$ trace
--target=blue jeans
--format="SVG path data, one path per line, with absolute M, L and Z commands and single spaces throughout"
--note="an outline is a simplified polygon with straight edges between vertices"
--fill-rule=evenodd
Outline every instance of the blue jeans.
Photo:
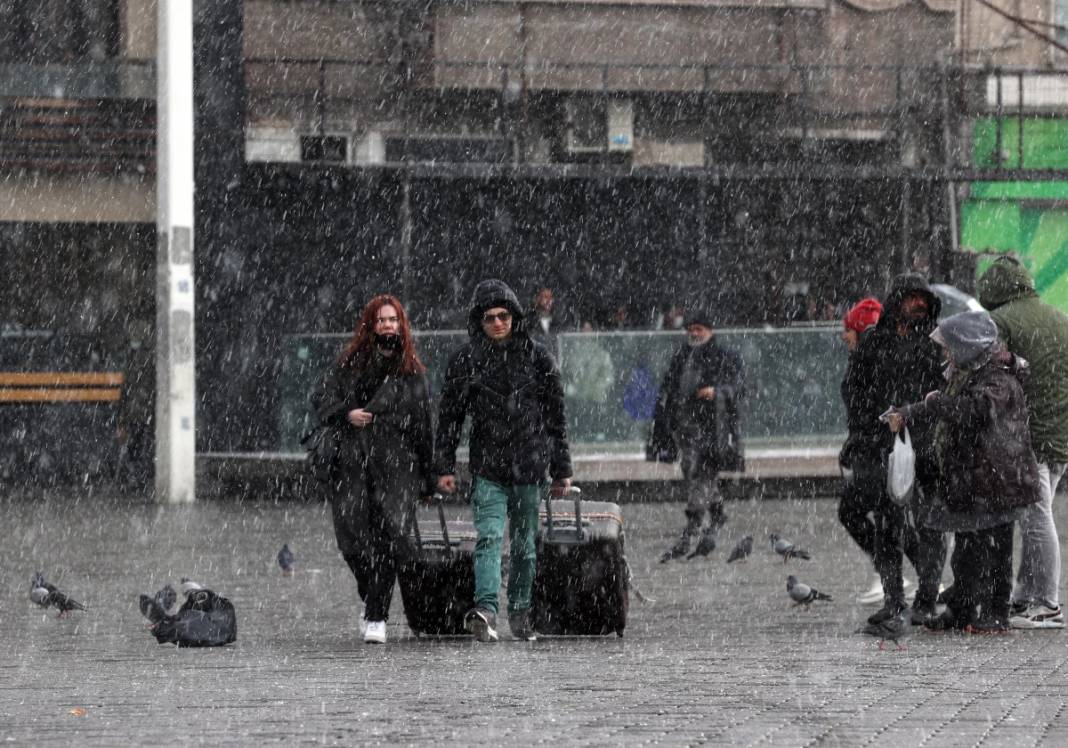
M 497 613 L 499 588 L 501 583 L 501 548 L 506 517 L 509 522 L 510 559 L 508 585 L 508 610 L 509 614 L 530 608 L 536 561 L 535 541 L 538 530 L 538 509 L 545 492 L 543 485 L 524 485 L 506 486 L 476 476 L 473 484 L 472 501 L 477 538 L 474 561 L 475 579 L 475 606 Z

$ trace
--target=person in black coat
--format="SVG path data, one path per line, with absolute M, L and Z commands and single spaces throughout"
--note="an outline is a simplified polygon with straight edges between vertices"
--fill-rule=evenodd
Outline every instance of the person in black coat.
M 435 463 L 440 491 L 452 494 L 456 489 L 456 453 L 464 420 L 471 416 L 470 450 L 472 485 L 471 496 L 476 534 L 474 566 L 475 588 L 474 607 L 466 614 L 465 625 L 478 641 L 497 641 L 498 592 L 501 586 L 501 553 L 505 517 L 509 524 L 508 625 L 516 639 L 534 639 L 530 616 L 534 578 L 538 506 L 545 495 L 546 473 L 553 480 L 549 492 L 559 497 L 570 489 L 571 465 L 560 372 L 545 346 L 529 338 L 517 295 L 501 280 L 485 280 L 476 286 L 468 320 L 469 342 L 461 346 L 449 361 L 441 394 Z
M 653 426 L 647 450 L 647 459 L 665 461 L 680 459 L 686 486 L 686 525 L 678 541 L 660 558 L 663 562 L 688 554 L 692 537 L 702 534 L 696 552 L 706 554 L 714 548 L 716 533 L 726 520 L 718 487 L 718 473 L 723 470 L 743 470 L 743 455 L 740 430 L 739 405 L 744 392 L 744 370 L 741 357 L 735 352 L 720 346 L 715 342 L 711 317 L 705 313 L 691 312 L 685 322 L 688 340 L 673 356 L 663 380 L 655 409 Z M 702 531 L 706 507 L 709 515 L 709 525 Z
M 864 553 L 874 561 L 876 528 L 873 515 L 881 492 L 871 490 L 873 477 L 863 466 L 879 463 L 870 453 L 873 448 L 859 435 L 849 433 L 839 455 L 839 464 L 843 478 L 838 509 L 839 521 Z M 877 299 L 870 297 L 861 300 L 848 311 L 843 320 L 842 340 L 846 344 L 849 363 L 841 385 L 841 396 L 847 412 L 847 422 L 853 403 L 853 394 L 849 388 L 858 384 L 850 378 L 849 369 L 861 339 L 877 322 L 882 311 L 882 305 Z M 867 604 L 880 602 L 883 597 L 881 579 L 877 576 L 872 587 L 860 596 L 860 601 Z M 868 455 L 856 453 L 865 449 L 869 451 Z M 878 481 L 880 476 L 875 474 L 874 480 Z
M 529 618 L 535 569 L 535 542 L 538 529 L 538 508 L 545 491 L 546 473 L 552 478 L 551 494 L 559 496 L 570 490 L 571 468 L 561 378 L 553 358 L 543 345 L 531 339 L 526 331 L 524 315 L 514 291 L 499 279 L 482 281 L 475 289 L 468 325 L 470 341 L 456 351 L 448 363 L 441 395 L 435 463 L 439 490 L 450 494 L 456 490 L 455 459 L 464 420 L 471 415 L 470 468 L 473 479 L 471 500 L 476 528 L 474 607 L 466 614 L 465 627 L 480 641 L 497 641 L 496 620 L 501 573 L 501 547 L 506 516 L 510 526 L 510 561 L 508 587 L 509 626 L 516 639 L 534 638 Z
M 886 491 L 886 468 L 894 437 L 880 418 L 888 409 L 917 401 L 942 386 L 943 355 L 939 346 L 929 336 L 936 326 L 941 304 L 922 275 L 908 272 L 895 278 L 883 303 L 883 311 L 878 323 L 861 338 L 850 364 L 843 392 L 848 394 L 848 425 L 852 446 L 851 460 L 854 471 L 863 477 L 867 491 L 872 491 L 875 521 L 874 560 L 883 585 L 884 607 L 868 618 L 873 624 L 890 619 L 906 608 L 902 572 L 903 552 L 907 551 L 919 578 L 912 612 L 913 622 L 918 624 L 934 613 L 946 551 L 943 532 L 926 528 L 922 511 L 937 490 L 937 471 L 930 428 L 921 422 L 909 429 L 917 457 L 915 502 L 907 508 L 894 505 Z
M 415 350 L 408 319 L 400 301 L 391 295 L 378 295 L 365 306 L 351 341 L 311 398 L 320 424 L 336 430 L 339 444 L 336 470 L 331 481 L 331 506 L 338 547 L 356 579 L 359 595 L 365 606 L 361 624 L 366 642 L 385 643 L 387 621 L 398 565 L 405 562 L 410 552 L 405 538 L 419 497 L 432 495 L 434 488 L 432 465 L 433 450 L 429 393 L 424 367 Z

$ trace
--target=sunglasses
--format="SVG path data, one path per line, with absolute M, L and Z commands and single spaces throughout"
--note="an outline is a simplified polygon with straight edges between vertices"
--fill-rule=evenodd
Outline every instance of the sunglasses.
M 504 322 L 510 321 L 512 317 L 512 313 L 506 311 L 495 314 L 484 314 L 482 318 L 482 323 L 487 325 L 492 324 L 497 321 Z

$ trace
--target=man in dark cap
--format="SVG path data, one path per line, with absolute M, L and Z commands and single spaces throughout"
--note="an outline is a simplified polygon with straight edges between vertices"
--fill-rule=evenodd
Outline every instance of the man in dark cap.
M 447 366 L 441 396 L 435 458 L 438 489 L 449 494 L 456 490 L 455 457 L 465 417 L 471 416 L 470 465 L 473 481 L 471 500 L 477 533 L 475 553 L 475 601 L 464 622 L 478 641 L 497 641 L 496 621 L 501 574 L 501 548 L 506 517 L 510 525 L 510 563 L 508 585 L 508 611 L 510 630 L 515 638 L 529 640 L 535 637 L 529 618 L 536 561 L 535 550 L 539 503 L 545 492 L 546 473 L 553 479 L 549 492 L 559 497 L 570 490 L 571 469 L 561 377 L 552 357 L 543 345 L 531 339 L 525 329 L 523 312 L 512 289 L 502 281 L 490 279 L 477 285 L 468 322 L 469 341 L 453 354 Z
M 693 310 L 687 316 L 685 322 L 687 340 L 673 356 L 660 388 L 647 455 L 649 460 L 672 461 L 680 457 L 687 501 L 686 525 L 679 539 L 660 559 L 664 562 L 689 554 L 692 537 L 701 536 L 693 555 L 705 555 L 714 549 L 716 534 L 726 520 L 718 485 L 718 473 L 723 470 L 742 470 L 743 464 L 739 410 L 744 387 L 744 370 L 740 355 L 715 343 L 712 316 L 704 310 Z M 709 515 L 709 524 L 702 530 L 706 509 Z
M 910 425 L 910 434 L 916 454 L 916 492 L 911 507 L 895 506 L 885 488 L 887 460 L 894 438 L 880 418 L 889 408 L 923 400 L 928 393 L 943 388 L 943 356 L 939 345 L 929 337 L 936 326 L 941 304 L 922 275 L 908 272 L 895 278 L 883 303 L 883 310 L 878 322 L 861 337 L 850 362 L 842 392 L 846 395 L 849 433 L 854 443 L 853 469 L 876 477 L 865 484 L 876 494 L 871 500 L 875 518 L 874 561 L 882 583 L 885 606 L 868 619 L 873 624 L 894 618 L 906 608 L 902 574 L 903 554 L 907 554 L 918 574 L 918 586 L 911 613 L 913 623 L 918 625 L 934 614 L 945 556 L 944 533 L 925 528 L 922 495 L 934 491 L 938 468 L 933 448 L 933 428 L 922 420 Z

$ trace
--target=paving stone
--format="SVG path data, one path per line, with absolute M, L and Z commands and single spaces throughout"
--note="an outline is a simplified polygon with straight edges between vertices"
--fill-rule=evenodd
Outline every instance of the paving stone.
M 837 523 L 835 500 L 740 502 L 731 505 L 720 548 L 708 559 L 660 564 L 657 559 L 683 523 L 682 507 L 675 504 L 625 504 L 627 551 L 637 584 L 656 604 L 633 602 L 626 636 L 482 645 L 463 639 L 416 639 L 408 632 L 396 594 L 385 647 L 363 645 L 356 635 L 355 586 L 335 549 L 328 510 L 322 505 L 221 502 L 167 508 L 72 493 L 31 502 L 0 498 L 5 540 L 0 549 L 0 628 L 0 741 L 17 745 L 252 744 L 630 745 L 1047 745 L 1068 743 L 1062 723 L 1068 691 L 1068 653 L 1063 632 L 1026 632 L 993 640 L 915 632 L 904 651 L 878 651 L 875 640 L 853 633 L 872 609 L 852 602 L 868 582 L 868 564 Z M 229 597 L 238 609 L 239 641 L 221 650 L 179 650 L 154 643 L 137 608 L 136 595 L 189 575 Z M 37 568 L 92 609 L 60 621 L 29 603 L 28 580 Z M 831 603 L 797 610 L 785 595 L 785 576 L 790 573 L 836 597 Z M 782 564 L 764 541 L 774 530 L 813 551 L 813 561 Z M 725 551 L 743 534 L 754 534 L 757 549 L 745 565 L 725 565 Z M 298 573 L 291 578 L 280 577 L 273 557 L 284 541 L 298 554 Z M 1064 500 L 1054 503 L 1062 526 L 1068 526 Z

